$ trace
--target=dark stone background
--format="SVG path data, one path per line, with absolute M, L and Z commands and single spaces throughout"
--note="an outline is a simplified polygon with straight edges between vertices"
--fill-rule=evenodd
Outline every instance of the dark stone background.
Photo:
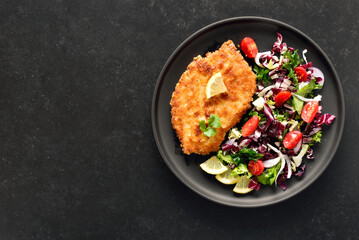
M 199 1 L 79 0 L 0 1 L 0 239 L 217 239 L 358 239 L 359 206 L 358 121 L 358 57 L 359 5 L 357 1 L 252 1 L 237 1 L 203 0 Z M 269 17 L 288 23 L 307 34 L 325 51 L 337 70 L 346 98 L 346 128 L 337 154 L 324 174 L 310 187 L 295 197 L 276 205 L 255 209 L 232 208 L 216 204 L 201 197 L 182 184 L 166 166 L 157 149 L 151 127 L 151 100 L 157 78 L 165 62 L 178 45 L 197 30 L 213 22 L 227 18 L 247 15 Z

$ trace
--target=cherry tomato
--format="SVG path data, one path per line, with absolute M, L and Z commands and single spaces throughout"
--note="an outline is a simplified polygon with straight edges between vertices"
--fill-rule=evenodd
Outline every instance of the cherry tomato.
M 242 135 L 243 137 L 247 137 L 253 134 L 257 128 L 259 123 L 259 117 L 257 116 L 253 116 L 243 125 L 242 130 Z
M 302 133 L 299 131 L 290 131 L 292 132 L 288 132 L 284 138 L 283 143 L 284 147 L 288 149 L 292 149 L 301 141 L 302 137 Z
M 282 106 L 284 102 L 288 100 L 291 96 L 291 93 L 288 91 L 282 91 L 280 92 L 276 95 L 276 96 L 274 100 L 275 102 L 275 106 L 278 107 Z
M 316 115 L 318 111 L 319 106 L 319 102 L 315 101 L 311 101 L 311 102 L 306 103 L 301 113 L 301 117 L 303 120 L 304 121 L 308 123 L 312 122 Z
M 256 162 L 252 160 L 250 161 L 249 161 L 248 165 L 248 169 L 252 174 L 256 176 L 260 175 L 263 171 L 264 169 L 264 165 L 262 161 L 261 160 L 257 160 L 257 162 Z
M 295 68 L 294 69 L 295 73 L 299 82 L 302 82 L 307 80 L 307 74 L 306 70 L 302 67 L 297 67 Z
M 241 48 L 245 55 L 250 58 L 254 58 L 257 54 L 258 53 L 258 49 L 256 45 L 256 44 L 253 39 L 249 37 L 245 37 L 242 41 L 241 44 Z

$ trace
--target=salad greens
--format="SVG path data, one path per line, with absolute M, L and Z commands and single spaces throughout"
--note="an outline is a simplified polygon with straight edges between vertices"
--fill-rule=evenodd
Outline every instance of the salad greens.
M 289 71 L 287 76 L 292 79 L 295 85 L 298 84 L 298 80 L 294 70 L 295 66 L 296 67 L 303 61 L 299 56 L 297 53 L 298 50 L 291 51 L 287 50 L 287 51 L 283 53 L 283 57 L 289 59 L 287 60 L 290 60 L 283 64 L 282 69 L 285 69 Z
M 309 84 L 306 85 L 297 91 L 296 94 L 303 97 L 307 97 L 307 95 L 312 94 L 313 90 L 322 88 L 322 85 L 317 85 L 316 82 L 315 78 L 311 79 L 313 80 L 310 80 Z M 302 110 L 304 103 L 304 102 L 297 97 L 295 96 L 293 96 L 293 108 L 300 114 Z
M 303 50 L 303 60 L 297 50 L 287 46 L 281 34 L 277 32 L 277 40 L 270 51 L 257 53 L 253 70 L 257 76 L 257 92 L 253 98 L 252 107 L 242 119 L 241 123 L 230 131 L 228 139 L 217 153 L 217 157 L 231 172 L 231 176 L 245 176 L 252 179 L 247 187 L 258 191 L 261 185 L 274 185 L 279 186 L 284 190 L 286 189 L 285 180 L 294 176 L 299 177 L 304 174 L 306 167 L 306 159 L 313 159 L 313 144 L 321 142 L 322 135 L 322 126 L 331 124 L 336 116 L 327 113 L 323 114 L 320 104 L 321 96 L 316 96 L 316 90 L 321 89 L 324 83 L 324 74 L 318 69 L 313 67 L 313 63 L 307 61 L 304 54 L 307 50 Z M 207 127 L 204 119 L 200 123 L 200 127 L 206 136 L 212 136 L 216 133 L 214 128 L 221 126 L 219 116 L 211 115 Z M 257 120 L 255 128 L 251 135 L 241 135 L 243 123 L 253 122 L 253 117 Z M 291 147 L 289 147 L 287 136 L 299 136 Z M 262 165 L 263 169 L 254 173 L 253 166 L 257 164 Z M 308 103 L 318 107 L 310 112 Z M 309 122 L 307 114 L 312 114 Z M 284 99 L 279 99 L 280 97 L 288 96 Z
M 238 166 L 233 169 L 231 174 L 232 176 L 245 175 L 250 178 L 250 177 L 254 176 L 249 172 L 247 165 L 248 164 L 241 163 L 239 164 L 238 165 Z
M 262 68 L 256 65 L 253 67 L 253 71 L 256 73 L 257 77 L 257 80 L 260 82 L 262 82 L 262 84 L 266 85 L 271 83 L 271 78 L 269 76 L 269 69 Z
M 253 149 L 243 148 L 244 149 L 239 149 L 236 153 L 231 155 L 232 158 L 235 164 L 235 165 L 239 165 L 241 163 L 245 163 L 252 160 L 255 161 L 256 161 L 262 157 L 264 156 Z
M 321 130 L 319 131 L 312 136 L 312 139 L 311 143 L 313 143 L 317 142 L 317 143 L 321 142 L 322 135 L 322 131 Z
M 266 169 L 262 174 L 257 177 L 258 182 L 264 185 L 273 185 L 273 184 L 280 169 L 280 164 L 279 162 L 276 166 L 269 168 Z
M 224 155 L 222 151 L 223 150 L 219 150 L 217 154 L 217 158 L 221 160 L 223 162 L 230 163 L 234 163 L 234 161 L 230 155 Z

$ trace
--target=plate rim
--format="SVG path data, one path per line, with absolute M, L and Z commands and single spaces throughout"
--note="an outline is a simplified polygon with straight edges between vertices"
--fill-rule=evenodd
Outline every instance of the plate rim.
M 203 197 L 214 202 L 227 206 L 246 208 L 263 207 L 279 203 L 293 197 L 303 191 L 319 178 L 328 166 L 334 157 L 341 141 L 344 129 L 345 119 L 345 100 L 340 80 L 336 71 L 332 63 L 326 54 L 311 38 L 301 31 L 290 25 L 281 21 L 270 18 L 255 16 L 242 16 L 240 17 L 233 17 L 214 22 L 199 29 L 184 40 L 174 51 L 167 60 L 162 69 L 157 79 L 152 98 L 151 115 L 152 129 L 156 144 L 162 158 L 167 166 L 176 177 L 184 184 L 193 191 Z M 190 181 L 183 179 L 177 171 L 176 171 L 167 158 L 167 156 L 160 143 L 158 131 L 156 124 L 156 102 L 159 88 L 162 82 L 163 77 L 166 73 L 170 64 L 174 61 L 179 52 L 183 49 L 192 41 L 202 34 L 211 29 L 220 26 L 220 25 L 238 21 L 246 21 L 248 20 L 267 22 L 284 27 L 304 37 L 306 41 L 308 41 L 316 48 L 329 64 L 329 67 L 333 73 L 335 82 L 338 86 L 339 98 L 342 100 L 340 104 L 341 124 L 339 127 L 339 134 L 336 142 L 328 161 L 324 163 L 324 164 L 320 171 L 298 190 L 279 199 L 275 199 L 265 203 L 249 204 L 244 205 L 231 203 L 220 201 L 203 193 L 194 187 Z

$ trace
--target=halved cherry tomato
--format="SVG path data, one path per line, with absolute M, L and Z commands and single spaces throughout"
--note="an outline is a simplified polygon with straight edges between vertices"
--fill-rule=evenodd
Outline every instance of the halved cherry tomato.
M 242 136 L 245 137 L 249 136 L 253 134 L 257 128 L 259 123 L 259 117 L 257 116 L 253 116 L 243 125 L 242 130 Z
M 308 123 L 312 122 L 316 115 L 318 111 L 319 106 L 319 102 L 317 101 L 312 101 L 307 103 L 306 103 L 301 113 L 301 117 L 303 120 L 304 121 Z
M 295 68 L 294 69 L 295 73 L 299 82 L 302 82 L 307 80 L 307 74 L 306 70 L 302 67 L 297 67 Z
M 256 44 L 253 39 L 249 37 L 245 37 L 241 42 L 241 48 L 245 55 L 250 58 L 254 58 L 257 54 L 258 53 L 258 49 L 256 45 Z
M 291 96 L 291 93 L 288 91 L 282 91 L 280 92 L 276 95 L 276 96 L 274 100 L 275 102 L 275 106 L 278 107 L 282 106 L 284 102 L 288 100 Z
M 284 147 L 288 149 L 292 149 L 301 141 L 302 137 L 302 133 L 299 131 L 290 131 L 292 132 L 288 132 L 284 138 L 283 143 Z
M 264 164 L 261 160 L 257 160 L 257 162 L 256 162 L 252 160 L 250 161 L 249 161 L 248 165 L 248 169 L 253 175 L 257 176 L 261 174 L 263 172 L 264 168 Z

